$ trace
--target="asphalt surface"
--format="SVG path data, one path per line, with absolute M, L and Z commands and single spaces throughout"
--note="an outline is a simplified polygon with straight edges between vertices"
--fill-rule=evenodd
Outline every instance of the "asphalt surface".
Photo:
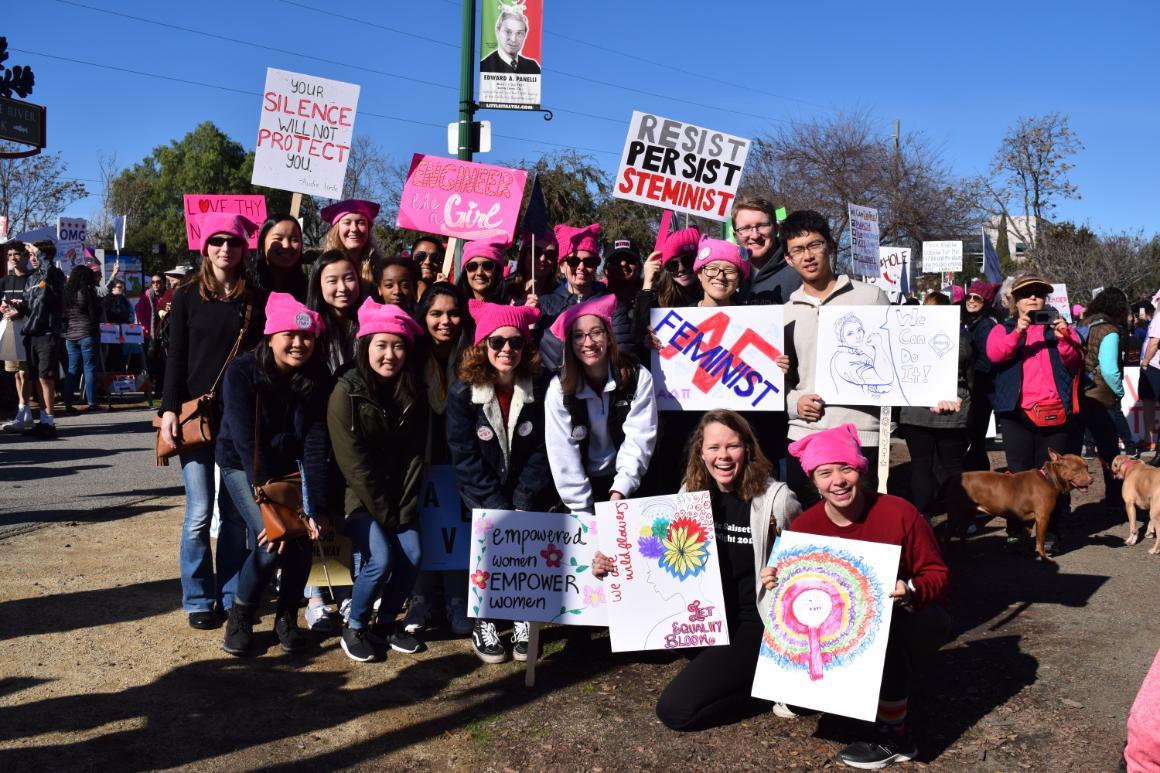
M 105 518 L 126 518 L 151 509 L 148 501 L 183 493 L 180 467 L 175 463 L 167 467 L 155 467 L 153 412 L 146 408 L 117 408 L 88 415 L 63 416 L 57 419 L 58 437 L 52 440 L 39 440 L 0 432 L 0 538 L 52 523 L 82 522 Z

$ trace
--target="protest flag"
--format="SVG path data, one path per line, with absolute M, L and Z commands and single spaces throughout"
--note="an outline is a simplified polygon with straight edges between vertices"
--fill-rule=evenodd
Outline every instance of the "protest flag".
M 987 281 L 997 285 L 1002 282 L 1002 275 L 999 257 L 989 237 L 984 230 L 983 235 L 984 264 L 983 271 Z
M 909 252 L 904 252 L 903 262 L 900 273 L 900 291 L 903 296 L 909 295 L 910 291 L 910 282 L 909 278 L 910 270 L 910 265 L 905 256 L 909 254 Z
M 530 236 L 543 235 L 549 232 L 549 222 L 546 201 L 537 175 L 534 179 L 532 189 L 521 226 L 521 238 L 525 239 Z

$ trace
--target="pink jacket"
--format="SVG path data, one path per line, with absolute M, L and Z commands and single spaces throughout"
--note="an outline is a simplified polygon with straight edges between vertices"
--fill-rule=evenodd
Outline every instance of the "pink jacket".
M 1160 653 L 1158 653 L 1138 693 L 1130 711 L 1127 723 L 1127 746 L 1124 753 L 1129 773 L 1144 773 L 1160 769 Z
M 1003 363 L 1017 356 L 1022 358 L 1022 385 L 1020 408 L 1031 408 L 1034 404 L 1071 399 L 1069 395 L 1060 396 L 1056 389 L 1050 357 L 1050 347 L 1045 344 L 1045 326 L 1032 324 L 1023 335 L 1016 330 L 1008 332 L 1002 325 L 996 325 L 991 331 L 987 339 L 986 349 L 988 358 L 996 364 Z M 1083 364 L 1083 350 L 1077 334 L 1069 325 L 1066 337 L 1057 337 L 1057 348 L 1064 366 L 1074 373 L 1079 371 Z

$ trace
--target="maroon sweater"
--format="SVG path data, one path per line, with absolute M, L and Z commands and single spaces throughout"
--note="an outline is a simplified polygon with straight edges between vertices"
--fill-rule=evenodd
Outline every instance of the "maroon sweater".
M 901 546 L 899 579 L 911 582 L 914 607 L 919 608 L 931 602 L 946 606 L 946 596 L 949 583 L 949 573 L 931 528 L 913 505 L 899 497 L 874 493 L 866 493 L 867 511 L 860 521 L 845 527 L 838 526 L 826 515 L 824 502 L 820 502 L 803 512 L 789 527 L 790 531 Z

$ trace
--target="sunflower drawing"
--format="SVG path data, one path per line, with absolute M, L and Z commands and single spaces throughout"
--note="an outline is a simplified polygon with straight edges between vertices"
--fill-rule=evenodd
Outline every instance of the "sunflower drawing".
M 677 518 L 670 523 L 665 537 L 662 541 L 664 552 L 660 559 L 660 567 L 680 580 L 695 576 L 706 568 L 708 556 L 707 535 L 701 526 L 690 518 Z

